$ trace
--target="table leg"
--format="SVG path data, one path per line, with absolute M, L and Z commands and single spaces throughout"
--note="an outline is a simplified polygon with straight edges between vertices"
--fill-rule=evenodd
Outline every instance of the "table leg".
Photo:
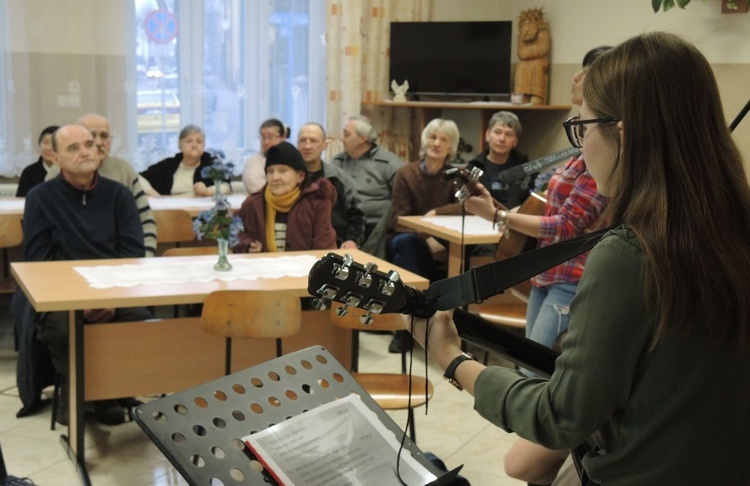
M 448 277 L 459 275 L 461 273 L 463 258 L 463 246 L 459 243 L 450 242 L 448 250 Z
M 84 351 L 83 342 L 83 323 L 76 319 L 76 311 L 69 311 L 69 372 L 68 385 L 69 389 L 68 398 L 69 415 L 68 436 L 62 436 L 62 440 L 70 459 L 74 461 L 82 483 L 87 486 L 91 484 L 84 458 L 84 441 L 85 437 L 84 424 L 84 376 L 83 355 Z

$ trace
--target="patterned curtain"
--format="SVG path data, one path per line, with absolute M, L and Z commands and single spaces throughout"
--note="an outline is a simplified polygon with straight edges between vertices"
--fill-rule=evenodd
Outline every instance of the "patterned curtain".
M 374 106 L 362 107 L 362 101 L 382 101 L 390 98 L 388 77 L 389 71 L 390 23 L 400 21 L 427 21 L 429 16 L 431 0 L 327 0 L 326 27 L 327 84 L 328 88 L 327 113 L 327 129 L 332 142 L 326 154 L 330 158 L 344 149 L 341 140 L 341 130 L 347 117 L 361 114 L 369 117 L 379 133 L 379 145 L 397 154 L 406 162 L 414 160 L 418 153 L 418 147 L 410 147 L 409 136 L 412 129 L 412 109 Z

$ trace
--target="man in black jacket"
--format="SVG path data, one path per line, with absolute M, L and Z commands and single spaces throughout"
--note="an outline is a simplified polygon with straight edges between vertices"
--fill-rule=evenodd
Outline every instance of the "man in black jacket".
M 304 125 L 299 129 L 297 146 L 307 167 L 310 178 L 313 182 L 321 178 L 326 178 L 333 184 L 337 191 L 337 199 L 333 208 L 332 217 L 332 223 L 336 233 L 337 246 L 342 249 L 358 248 L 364 242 L 365 217 L 364 212 L 359 208 L 357 195 L 353 181 L 340 167 L 322 161 L 322 154 L 327 146 L 326 134 L 324 128 L 318 123 L 311 122 Z
M 528 196 L 533 185 L 533 178 L 529 176 L 509 183 L 501 182 L 498 178 L 502 172 L 528 161 L 527 156 L 521 154 L 515 149 L 522 133 L 522 126 L 517 116 L 513 112 L 502 111 L 494 114 L 490 120 L 484 137 L 488 148 L 469 163 L 469 167 L 478 167 L 484 172 L 479 181 L 488 189 L 494 198 L 508 208 L 512 208 L 521 204 Z

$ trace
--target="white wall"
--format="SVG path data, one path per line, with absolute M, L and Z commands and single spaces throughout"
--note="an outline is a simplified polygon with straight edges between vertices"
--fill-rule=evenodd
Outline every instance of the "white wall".
M 433 0 L 430 21 L 513 20 L 516 33 L 519 12 L 529 8 L 542 8 L 549 24 L 552 40 L 549 99 L 550 104 L 569 104 L 571 78 L 579 68 L 583 55 L 592 47 L 605 44 L 613 45 L 639 33 L 658 30 L 671 32 L 681 35 L 697 45 L 713 66 L 722 98 L 727 124 L 731 122 L 750 98 L 750 86 L 747 81 L 750 77 L 750 13 L 721 14 L 721 0 L 694 0 L 683 10 L 676 7 L 668 12 L 654 13 L 649 0 L 513 0 Z M 526 130 L 534 140 L 522 139 L 519 148 L 533 158 L 565 147 L 566 142 L 562 130 L 551 133 Z M 745 158 L 746 166 L 750 167 L 750 114 L 735 131 L 733 137 Z M 473 141 L 481 138 L 476 124 L 466 120 L 461 127 L 462 135 Z M 513 57 L 517 60 L 514 38 Z M 573 107 L 570 114 L 578 113 L 577 107 Z M 447 118 L 454 113 L 444 113 Z
M 638 33 L 658 30 L 669 31 L 680 34 L 695 43 L 712 63 L 750 63 L 750 13 L 721 14 L 721 0 L 694 0 L 683 10 L 678 8 L 654 14 L 650 0 L 538 0 L 531 2 L 524 0 L 433 0 L 432 20 L 490 20 L 511 19 L 516 21 L 521 11 L 530 8 L 542 8 L 549 23 L 553 41 L 551 63 L 579 63 L 586 51 L 595 45 L 604 44 L 616 44 Z

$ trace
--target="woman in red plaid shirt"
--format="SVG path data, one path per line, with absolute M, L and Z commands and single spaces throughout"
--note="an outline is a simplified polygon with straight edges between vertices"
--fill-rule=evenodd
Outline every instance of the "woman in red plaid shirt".
M 547 203 L 543 216 L 522 214 L 496 209 L 486 189 L 482 188 L 482 195 L 469 198 L 466 204 L 467 210 L 486 219 L 497 222 L 504 227 L 538 239 L 538 247 L 543 247 L 578 236 L 594 226 L 606 203 L 606 198 L 597 192 L 596 184 L 587 169 L 582 157 L 578 155 L 557 170 L 550 180 L 547 190 Z M 587 257 L 586 253 L 548 270 L 532 279 L 532 289 L 527 309 L 526 337 L 551 348 L 559 335 L 568 330 L 568 308 L 574 296 Z M 572 102 L 578 105 L 582 104 L 582 87 L 587 68 L 607 47 L 598 47 L 588 52 L 583 59 L 583 69 L 574 76 L 572 88 Z

